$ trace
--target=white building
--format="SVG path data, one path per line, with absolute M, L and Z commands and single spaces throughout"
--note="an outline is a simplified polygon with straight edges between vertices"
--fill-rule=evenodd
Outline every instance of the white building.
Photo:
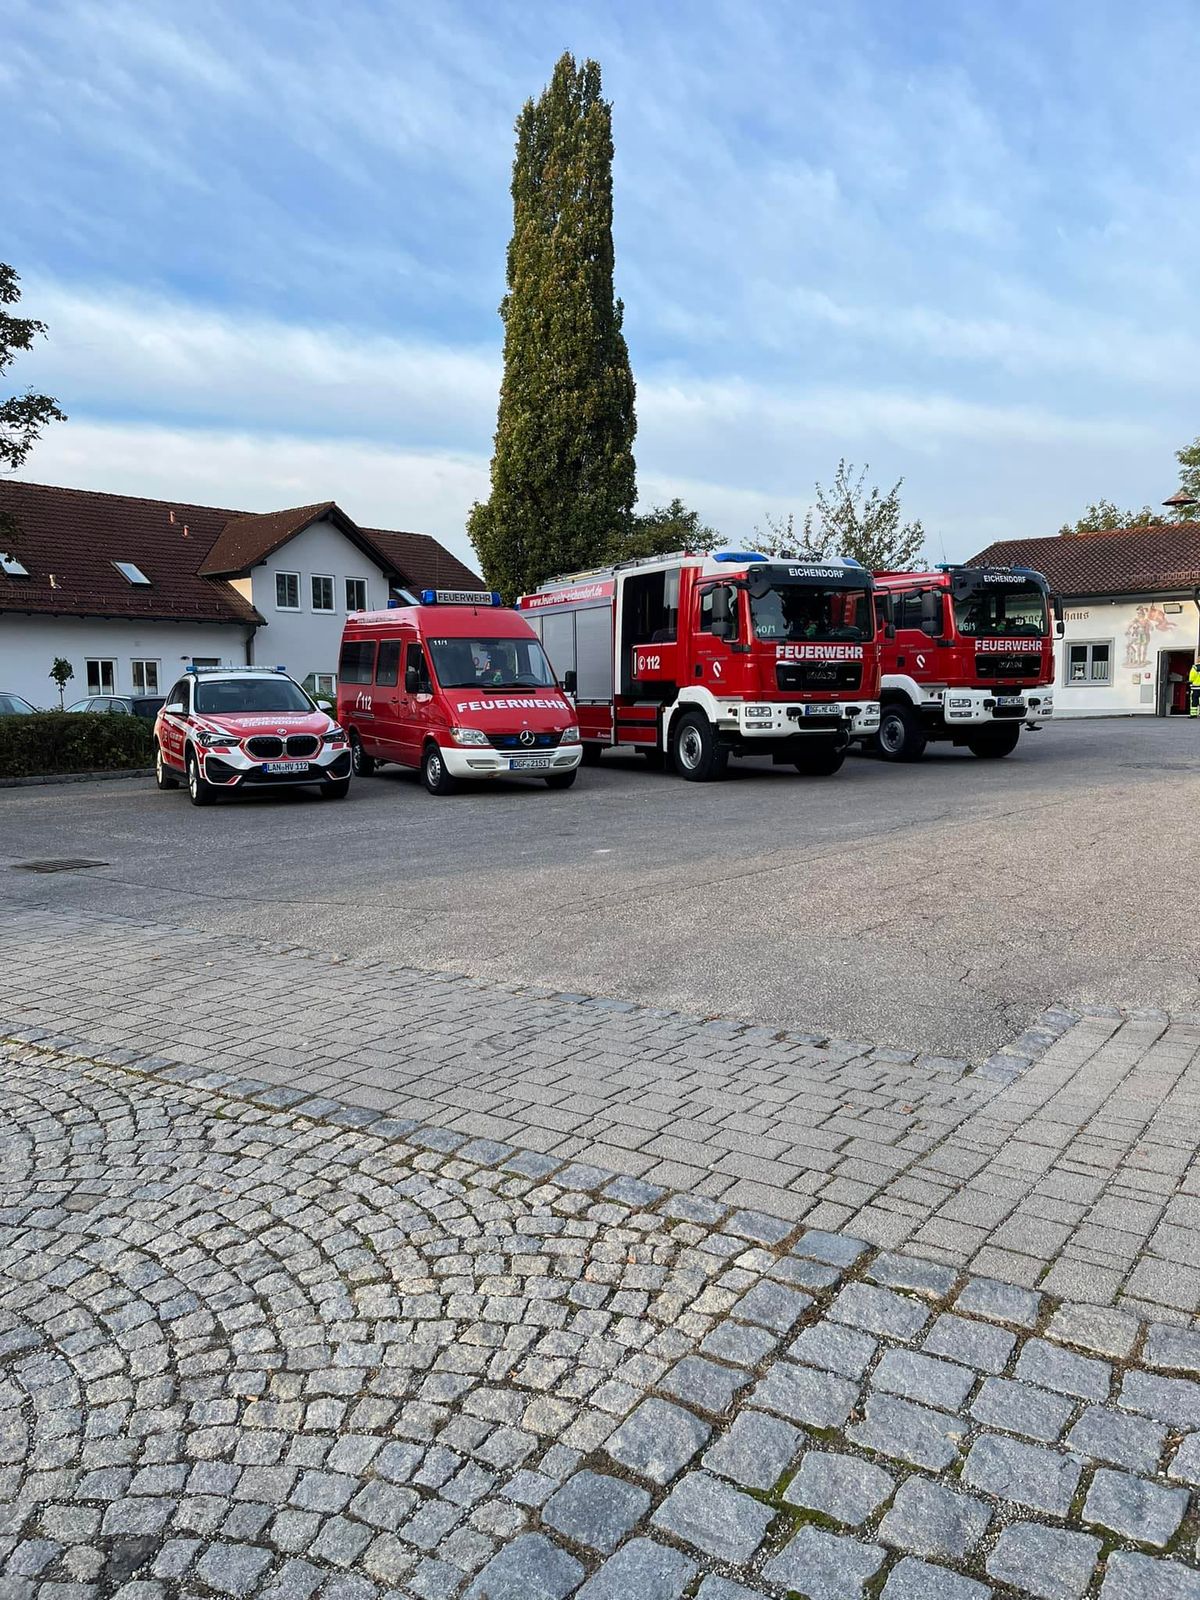
M 316 692 L 333 692 L 344 615 L 350 610 L 384 608 L 392 596 L 408 597 L 429 586 L 481 587 L 483 581 L 428 535 L 360 529 L 334 502 L 257 514 L 9 481 L 0 482 L 0 514 L 16 532 L 0 527 L 0 691 L 14 692 L 43 707 L 59 703 L 49 672 L 55 657 L 67 658 L 75 671 L 66 691 L 67 704 L 90 694 L 162 694 L 186 664 L 280 664 Z
M 1187 674 L 1200 646 L 1200 523 L 1185 522 L 1107 532 L 996 542 L 974 558 L 974 563 L 1029 566 L 1045 574 L 1065 624 L 1064 637 L 1056 642 L 1055 718 L 1120 714 L 1184 715 L 1187 709 Z

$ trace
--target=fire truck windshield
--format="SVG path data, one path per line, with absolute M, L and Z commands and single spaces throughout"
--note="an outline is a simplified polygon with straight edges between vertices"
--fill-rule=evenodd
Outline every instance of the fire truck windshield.
M 307 714 L 316 708 L 306 692 L 295 683 L 280 674 L 260 677 L 232 678 L 214 681 L 197 678 L 195 693 L 195 709 L 198 713 L 239 715 L 248 713 L 271 712 Z
M 1015 578 L 976 583 L 960 592 L 956 586 L 953 601 L 956 629 L 962 636 L 985 636 L 1044 637 L 1048 631 L 1046 594 L 1041 586 L 1028 580 Z
M 873 636 L 873 611 L 868 590 L 824 590 L 815 586 L 789 584 L 749 598 L 755 635 L 762 640 L 796 641 L 801 640 L 863 640 Z
M 555 675 L 537 639 L 453 638 L 430 638 L 428 642 L 437 679 L 442 688 L 467 688 L 504 690 L 518 688 L 546 688 L 555 686 Z

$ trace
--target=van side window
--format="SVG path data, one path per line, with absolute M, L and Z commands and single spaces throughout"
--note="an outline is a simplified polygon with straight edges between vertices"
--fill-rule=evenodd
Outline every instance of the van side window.
M 375 655 L 375 642 L 371 640 L 346 640 L 342 646 L 339 667 L 339 676 L 344 683 L 370 684 L 372 680 Z
M 375 678 L 377 686 L 395 687 L 398 683 L 401 642 L 396 640 L 385 640 L 380 643 Z
M 415 670 L 418 676 L 418 686 L 416 692 L 420 694 L 430 694 L 432 690 L 428 665 L 423 648 L 420 643 L 411 643 L 407 646 L 406 669 L 406 678 L 408 671 Z

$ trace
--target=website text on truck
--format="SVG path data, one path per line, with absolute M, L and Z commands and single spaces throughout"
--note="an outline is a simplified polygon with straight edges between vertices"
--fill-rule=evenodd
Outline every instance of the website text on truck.
M 384 762 L 420 770 L 426 788 L 433 794 L 451 793 L 460 781 L 513 775 L 538 777 L 555 790 L 572 786 L 582 757 L 575 711 L 564 696 L 540 642 L 524 618 L 489 591 L 424 590 L 419 604 L 349 615 L 344 628 L 338 676 L 338 716 L 350 735 L 356 773 L 367 775 Z
M 1004 758 L 1015 749 L 1022 729 L 1035 732 L 1053 713 L 1054 633 L 1063 631 L 1061 622 L 1051 623 L 1055 608 L 1043 574 L 1021 567 L 989 568 L 947 565 L 930 572 L 885 572 L 874 575 L 879 596 L 891 598 L 894 636 L 884 638 L 882 649 L 881 719 L 874 747 L 892 761 L 916 761 L 931 741 L 948 741 L 986 759 Z
M 876 733 L 879 714 L 879 657 L 872 576 L 859 564 L 843 560 L 775 561 L 750 551 L 695 555 L 680 552 L 556 579 L 518 601 L 576 703 L 586 759 L 595 761 L 606 747 L 640 750 L 656 765 L 668 758 L 681 777 L 699 782 L 722 777 L 730 755 L 767 755 L 808 775 L 831 775 L 841 767 L 849 741 Z

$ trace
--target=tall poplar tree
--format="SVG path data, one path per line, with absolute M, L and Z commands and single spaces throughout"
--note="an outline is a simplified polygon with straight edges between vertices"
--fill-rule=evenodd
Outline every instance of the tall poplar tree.
M 504 363 L 492 462 L 490 499 L 472 506 L 467 527 L 487 581 L 510 599 L 551 576 L 600 562 L 629 529 L 635 497 L 634 384 L 622 329 L 623 307 L 613 290 L 611 105 L 602 98 L 600 67 L 589 59 L 577 68 L 572 54 L 563 54 L 541 99 L 527 102 L 516 123 L 517 142 L 512 181 L 514 227 L 507 258 L 507 292 L 499 310 L 505 326 Z

